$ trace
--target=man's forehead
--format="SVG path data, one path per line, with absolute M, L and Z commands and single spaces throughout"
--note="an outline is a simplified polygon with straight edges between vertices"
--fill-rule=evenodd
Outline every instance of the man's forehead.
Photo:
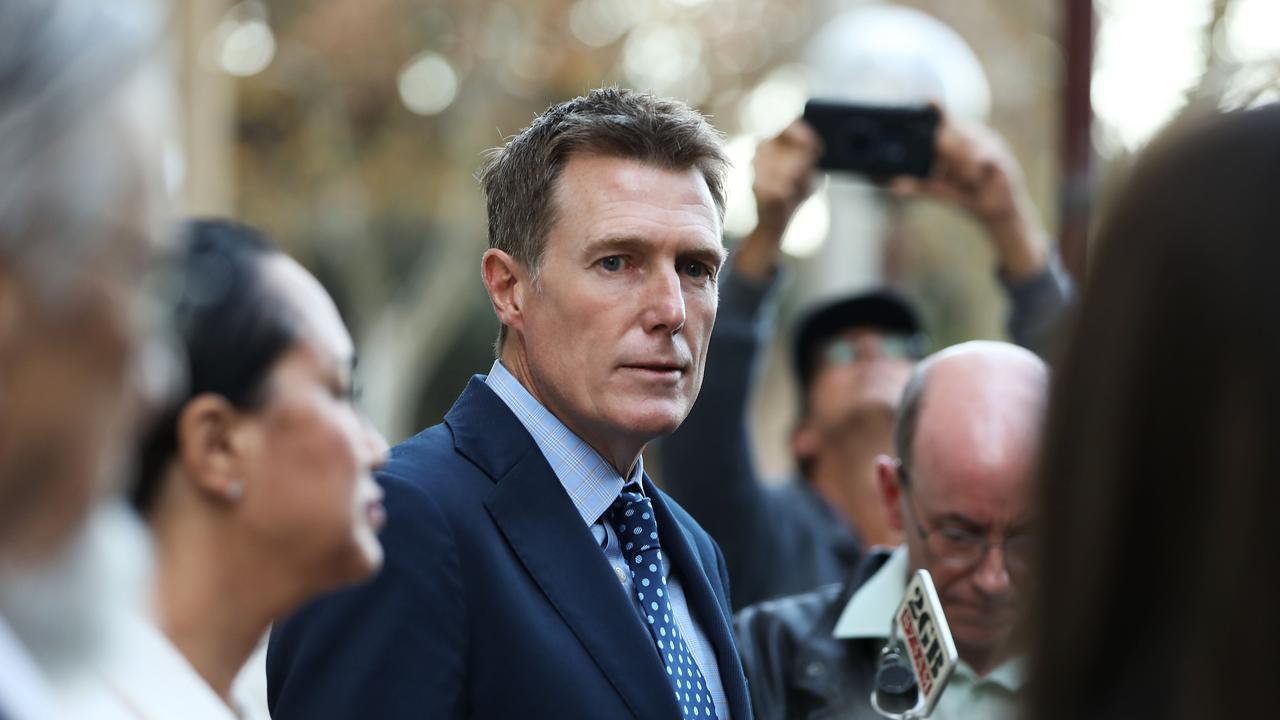
M 673 232 L 722 254 L 720 218 L 705 180 L 696 168 L 674 170 L 631 159 L 608 156 L 580 154 L 573 157 L 562 173 L 557 190 L 557 224 L 568 221 L 575 222 L 577 231 L 586 235 L 577 239 L 589 241 L 644 240 L 654 231 Z
M 986 523 L 998 520 L 1012 521 L 1025 515 L 1030 508 L 1030 493 L 1035 466 L 1035 441 L 1026 433 L 1010 434 L 1007 440 L 984 445 L 960 434 L 923 435 L 917 439 L 916 463 L 911 472 L 912 490 L 932 515 L 953 514 L 978 522 Z
M 576 152 L 569 157 L 558 176 L 557 188 L 584 189 L 583 186 L 595 189 L 603 188 L 631 195 L 651 194 L 661 190 L 681 195 L 688 205 L 707 205 L 714 210 L 716 206 L 705 177 L 696 166 L 673 168 L 635 158 L 591 152 Z M 691 182 L 674 184 L 670 182 L 674 176 Z
M 967 363 L 942 361 L 929 366 L 914 444 L 915 474 L 921 477 L 922 492 L 941 495 L 1024 496 L 1034 469 L 1047 392 L 1046 378 L 1031 362 L 1017 368 L 1018 363 Z

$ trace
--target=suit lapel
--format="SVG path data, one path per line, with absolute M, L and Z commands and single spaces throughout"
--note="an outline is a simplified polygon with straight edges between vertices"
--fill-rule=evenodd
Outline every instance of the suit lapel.
M 695 543 L 687 529 L 677 521 L 664 497 L 646 476 L 645 481 L 646 493 L 652 499 L 660 530 L 661 542 L 681 580 L 686 601 L 692 613 L 714 647 L 723 687 L 729 700 L 731 713 L 736 718 L 750 717 L 744 677 L 731 628 L 726 616 L 727 611 L 716 596 L 707 573 L 715 569 L 705 569 L 697 554 Z
M 634 714 L 641 718 L 679 717 L 679 709 L 651 637 L 591 534 L 531 437 L 501 400 L 475 378 L 446 418 L 454 435 L 456 448 L 495 479 L 495 487 L 484 502 L 491 517 L 521 563 Z M 653 662 L 634 662 L 645 655 L 653 655 Z

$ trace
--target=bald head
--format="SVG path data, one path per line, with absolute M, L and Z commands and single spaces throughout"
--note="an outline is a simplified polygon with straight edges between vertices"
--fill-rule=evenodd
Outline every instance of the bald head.
M 1040 358 L 1026 349 L 1008 343 L 988 341 L 973 341 L 949 347 L 927 358 L 917 365 L 902 395 L 895 433 L 896 452 L 906 466 L 914 465 L 921 447 L 927 446 L 929 455 L 940 453 L 957 460 L 965 458 L 978 462 L 992 462 L 1015 450 L 1032 450 L 1041 424 L 1048 392 L 1049 369 Z

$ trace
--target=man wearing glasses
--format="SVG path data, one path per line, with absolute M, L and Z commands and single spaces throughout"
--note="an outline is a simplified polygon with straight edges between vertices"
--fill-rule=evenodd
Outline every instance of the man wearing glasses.
M 718 542 L 726 558 L 735 608 L 841 581 L 857 566 L 863 549 L 901 542 L 880 505 L 874 468 L 876 455 L 891 452 L 894 417 L 899 396 L 912 368 L 926 350 L 922 328 L 910 303 L 892 292 L 876 291 L 838 300 L 809 314 L 799 325 L 793 349 L 802 409 L 790 443 L 799 476 L 781 484 L 765 484 L 754 466 L 746 419 L 750 386 L 757 360 L 769 342 L 768 299 L 780 276 L 782 234 L 797 207 L 808 196 L 822 147 L 813 130 L 799 120 L 757 150 L 754 186 L 759 225 L 743 239 L 720 281 L 720 304 L 708 354 L 708 368 L 698 401 L 682 427 L 660 444 L 664 486 Z M 923 182 L 899 177 L 890 187 L 896 193 L 938 199 L 966 210 L 985 230 L 998 257 L 1000 283 L 1010 299 L 1009 334 L 1017 344 L 1042 349 L 1071 293 L 1070 282 L 1055 261 L 1016 160 L 1000 138 L 987 128 L 963 125 L 945 116 L 935 141 L 935 174 Z
M 886 515 L 905 540 L 896 550 L 881 549 L 871 553 L 845 584 L 754 605 L 738 615 L 736 627 L 757 719 L 827 717 L 876 718 L 870 702 L 877 657 L 886 640 L 891 617 L 903 595 L 908 577 L 921 567 L 931 572 L 961 659 L 935 712 L 934 718 L 1011 718 L 1021 683 L 1019 649 L 1013 641 L 1013 629 L 1027 575 L 1031 533 L 1031 479 L 1048 390 L 1048 369 L 1035 354 L 1008 343 L 970 342 L 943 350 L 918 364 L 903 393 L 894 439 L 898 458 L 878 457 L 876 471 Z

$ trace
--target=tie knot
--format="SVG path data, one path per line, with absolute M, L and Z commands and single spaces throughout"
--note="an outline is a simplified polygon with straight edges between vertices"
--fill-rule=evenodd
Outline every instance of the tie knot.
M 610 508 L 609 519 L 624 548 L 629 551 L 643 551 L 658 547 L 658 533 L 651 500 L 637 492 L 624 491 Z

